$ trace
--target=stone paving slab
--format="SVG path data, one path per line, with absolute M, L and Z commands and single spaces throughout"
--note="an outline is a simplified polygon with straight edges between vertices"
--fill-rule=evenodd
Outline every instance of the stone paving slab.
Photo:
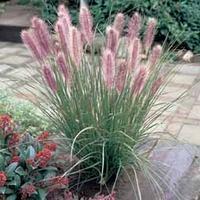
M 135 199 L 150 200 L 162 200 L 160 199 L 169 200 L 199 200 L 200 196 L 200 175 L 199 177 L 200 169 L 200 159 L 195 155 L 199 155 L 199 148 L 194 147 L 193 145 L 172 143 L 173 142 L 165 143 L 159 143 L 154 149 L 150 156 L 150 164 L 152 171 L 150 170 L 151 178 L 147 176 L 147 171 L 135 171 L 134 174 L 132 169 L 127 169 L 125 173 L 121 175 L 117 184 L 117 200 L 131 200 Z M 156 184 L 160 185 L 160 190 L 156 189 Z M 135 175 L 136 173 L 138 181 L 135 180 Z M 130 184 L 130 177 L 132 182 Z M 139 192 L 141 196 L 139 199 Z

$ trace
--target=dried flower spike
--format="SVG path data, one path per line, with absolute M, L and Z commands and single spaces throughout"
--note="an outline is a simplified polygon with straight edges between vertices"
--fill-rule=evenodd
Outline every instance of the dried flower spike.
M 144 38 L 144 45 L 146 55 L 147 53 L 151 47 L 154 39 L 155 33 L 156 23 L 157 25 L 156 19 L 152 18 L 150 18 L 148 22 L 147 27 Z
M 93 41 L 94 37 L 94 36 L 92 28 L 93 28 L 93 22 L 91 14 L 86 4 L 83 0 L 81 0 L 80 11 L 79 19 L 81 32 L 83 36 L 85 42 L 86 41 L 90 46 Z
M 104 50 L 102 58 L 102 63 L 103 75 L 105 83 L 109 90 L 110 89 L 113 87 L 115 74 L 115 59 L 113 54 L 109 49 L 105 49 L 107 50 Z
M 136 11 L 136 14 L 135 12 L 129 22 L 128 27 L 128 35 L 129 41 L 133 40 L 134 38 L 139 36 L 139 34 L 141 23 L 141 17 Z
M 55 93 L 57 90 L 57 86 L 56 82 L 54 78 L 50 67 L 45 65 L 43 68 L 43 74 L 44 78 L 51 90 Z
M 108 26 L 106 32 L 106 49 L 110 49 L 115 55 L 117 52 L 117 51 L 119 43 L 119 32 L 114 28 L 110 26 Z
M 118 13 L 115 18 L 113 25 L 113 26 L 115 29 L 116 30 L 120 33 L 118 34 L 121 34 L 123 30 L 125 21 L 124 19 L 124 15 L 122 13 Z

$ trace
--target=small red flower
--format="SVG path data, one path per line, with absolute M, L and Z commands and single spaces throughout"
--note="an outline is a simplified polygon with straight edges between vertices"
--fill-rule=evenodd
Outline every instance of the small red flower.
M 11 116 L 10 116 L 6 114 L 2 115 L 0 115 L 0 129 L 2 129 L 6 134 L 12 132 L 13 130 L 13 122 Z
M 53 184 L 66 185 L 70 184 L 69 183 L 69 179 L 67 177 L 57 176 L 59 177 L 55 177 L 53 180 Z
M 15 162 L 19 162 L 20 161 L 20 157 L 18 156 L 13 156 L 10 162 L 11 163 Z
M 37 137 L 37 140 L 41 142 L 43 142 L 43 140 L 46 140 L 49 136 L 49 132 L 48 131 L 44 131 L 42 134 Z
M 22 193 L 21 199 L 24 200 L 29 198 L 27 197 L 31 197 L 31 196 L 36 190 L 35 186 L 32 184 L 28 184 L 24 186 L 21 188 L 21 195 Z
M 35 157 L 35 161 L 38 162 L 40 167 L 46 167 L 46 166 L 48 162 L 51 158 L 52 154 L 50 150 L 46 148 L 42 149 L 44 150 L 38 152 Z
M 1 171 L 0 172 L 0 187 L 3 187 L 5 184 L 7 180 L 7 178 L 5 174 L 5 172 Z
M 13 146 L 17 145 L 20 139 L 20 134 L 18 133 L 13 133 L 11 137 L 8 142 L 8 146 L 10 147 L 14 147 Z
M 49 149 L 51 151 L 56 151 L 57 145 L 56 143 L 49 143 L 45 144 L 44 148 Z

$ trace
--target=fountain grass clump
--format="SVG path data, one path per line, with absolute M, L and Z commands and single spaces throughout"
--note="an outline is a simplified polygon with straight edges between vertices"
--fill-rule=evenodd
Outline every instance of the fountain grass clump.
M 125 26 L 125 17 L 122 13 L 118 13 L 112 25 L 108 25 L 100 53 L 95 51 L 95 35 L 92 17 L 88 8 L 83 1 L 80 7 L 79 22 L 78 26 L 73 26 L 68 10 L 61 4 L 58 9 L 58 19 L 54 27 L 54 33 L 50 34 L 47 26 L 44 21 L 36 17 L 32 18 L 31 28 L 22 32 L 21 36 L 24 43 L 37 61 L 40 66 L 39 71 L 40 75 L 36 78 L 35 82 L 29 82 L 30 86 L 37 88 L 37 93 L 38 105 L 45 115 L 46 114 L 58 131 L 60 131 L 70 142 L 70 157 L 75 156 L 82 160 L 80 168 L 82 180 L 98 180 L 101 185 L 106 184 L 110 179 L 115 183 L 121 171 L 129 166 L 134 171 L 143 169 L 148 162 L 146 154 L 141 151 L 141 147 L 148 139 L 152 132 L 151 128 L 155 126 L 155 121 L 167 107 L 169 105 L 164 105 L 156 111 L 151 112 L 152 107 L 156 105 L 157 100 L 161 94 L 169 73 L 162 73 L 163 62 L 167 59 L 167 55 L 163 53 L 161 45 L 152 46 L 156 29 L 156 21 L 153 17 L 147 22 L 145 34 L 141 36 L 140 31 L 142 27 L 141 17 L 138 13 L 134 13 L 128 24 L 128 32 L 126 35 Z

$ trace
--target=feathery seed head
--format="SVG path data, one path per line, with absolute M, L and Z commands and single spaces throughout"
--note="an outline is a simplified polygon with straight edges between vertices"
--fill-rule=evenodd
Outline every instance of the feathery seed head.
M 69 50 L 71 58 L 74 63 L 78 68 L 81 62 L 83 50 L 83 47 L 81 38 L 81 34 L 79 30 L 75 27 L 74 26 L 70 28 L 70 34 L 69 32 L 70 37 L 69 42 L 70 40 L 70 48 Z
M 70 79 L 70 76 L 69 67 L 66 62 L 64 54 L 61 52 L 59 52 L 57 56 L 56 61 L 60 69 L 60 70 L 63 74 L 67 83 L 69 83 Z
M 117 51 L 119 44 L 119 33 L 114 27 L 108 26 L 106 32 L 106 49 L 110 49 L 115 55 L 117 52 Z
M 141 27 L 141 17 L 136 11 L 136 14 L 135 12 L 129 22 L 128 27 L 128 35 L 129 41 L 133 40 L 134 38 L 139 36 L 139 32 Z
M 21 33 L 21 37 L 23 42 L 25 45 L 31 52 L 36 59 L 40 62 L 44 59 L 45 56 L 42 51 L 39 47 L 40 47 L 37 42 L 37 41 L 34 36 L 30 30 L 23 30 Z
M 124 15 L 122 13 L 118 13 L 115 18 L 113 25 L 113 26 L 119 33 L 120 35 L 122 33 L 124 26 L 125 20 L 124 19 Z
M 40 48 L 45 56 L 47 56 L 51 51 L 51 37 L 49 33 L 47 24 L 41 19 L 37 17 L 33 17 L 32 21 L 30 22 L 32 22 L 33 34 L 34 34 L 37 41 L 38 45 L 40 45 Z
M 115 75 L 115 59 L 113 54 L 110 49 L 105 49 L 103 52 L 102 59 L 102 63 L 103 77 L 106 85 L 108 89 L 111 89 L 113 87 Z
M 91 14 L 85 2 L 83 1 L 81 1 L 80 9 L 79 20 L 81 32 L 84 38 L 84 42 L 85 40 L 90 46 L 92 43 L 94 38 L 94 34 L 92 29 L 93 27 L 93 22 Z
M 150 69 L 151 70 L 154 66 L 155 68 L 155 66 L 160 58 L 162 53 L 162 49 L 161 45 L 156 45 L 153 49 L 152 51 L 148 62 L 149 62 L 148 65 Z
M 130 72 L 133 72 L 137 67 L 140 62 L 141 57 L 140 53 L 141 55 L 141 42 L 139 38 L 135 38 L 131 43 L 129 50 L 128 66 Z
M 140 94 L 143 89 L 144 88 L 148 73 L 146 68 L 145 67 L 141 67 L 139 71 L 135 77 L 135 81 L 134 79 L 133 84 L 132 90 L 133 94 L 137 96 Z
M 148 52 L 152 45 L 155 35 L 156 26 L 157 22 L 156 19 L 152 18 L 150 18 L 148 22 L 147 27 L 145 32 L 144 41 L 144 46 L 146 53 Z
M 115 86 L 118 92 L 122 92 L 124 88 L 126 78 L 127 72 L 127 64 L 124 60 L 120 65 L 119 68 L 116 78 L 115 82 Z
M 57 90 L 57 86 L 56 81 L 51 70 L 50 66 L 45 65 L 44 67 L 43 65 L 43 75 L 46 82 L 51 90 L 55 93 Z

